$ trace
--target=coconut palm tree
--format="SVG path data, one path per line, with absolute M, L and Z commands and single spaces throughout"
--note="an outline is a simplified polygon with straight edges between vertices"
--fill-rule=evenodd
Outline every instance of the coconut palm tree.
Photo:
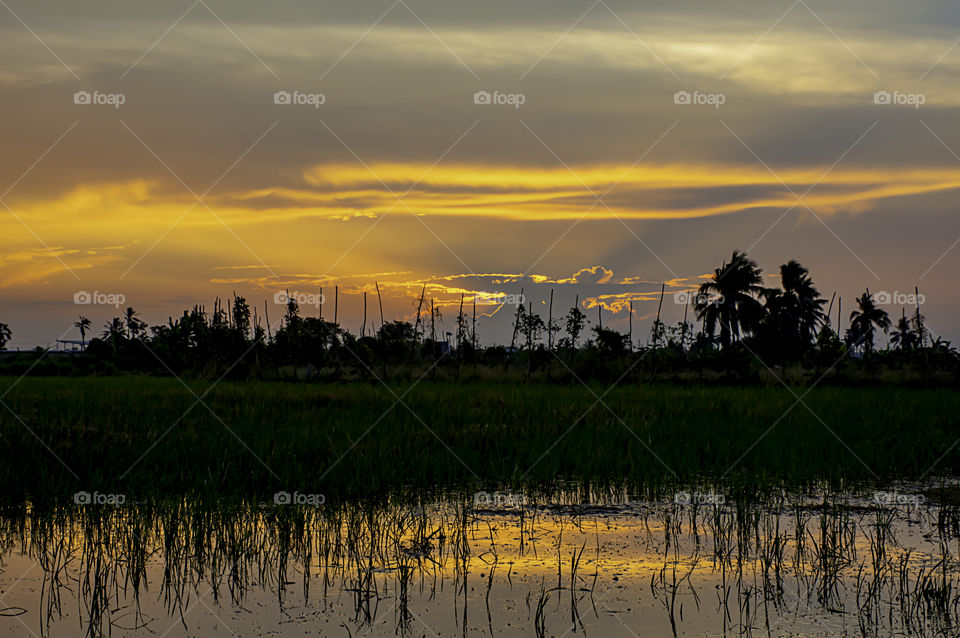
M 102 335 L 104 339 L 109 339 L 115 348 L 118 342 L 124 338 L 124 323 L 122 319 L 118 317 L 115 317 L 109 322 L 103 325 L 105 329 Z
M 78 328 L 80 332 L 81 336 L 81 342 L 82 350 L 86 351 L 85 350 L 85 339 L 86 331 L 90 328 L 92 324 L 90 320 L 86 317 L 80 316 L 78 321 L 74 322 L 74 327 Z
M 133 339 L 137 337 L 145 330 L 145 323 L 139 319 L 136 312 L 132 307 L 128 307 L 125 312 L 124 317 L 124 322 L 126 326 L 127 336 L 129 339 Z
M 958 352 L 956 348 L 952 346 L 951 342 L 943 339 L 942 337 L 937 337 L 930 346 L 932 351 L 949 355 L 958 356 Z
M 767 314 L 764 319 L 763 332 L 767 346 L 780 357 L 787 358 L 803 355 L 810 347 L 818 333 L 820 326 L 825 324 L 826 318 L 821 307 L 827 302 L 822 297 L 809 276 L 809 271 L 796 260 L 792 260 L 780 267 L 782 289 L 768 289 L 762 293 Z
M 896 329 L 891 334 L 891 343 L 895 344 L 900 351 L 909 350 L 913 349 L 919 341 L 917 332 L 913 330 L 911 319 L 908 319 L 905 314 L 905 308 L 901 317 L 896 324 Z
M 719 322 L 720 326 L 720 343 L 725 348 L 740 339 L 741 335 L 752 333 L 758 326 L 763 316 L 764 310 L 758 297 L 765 292 L 762 282 L 762 272 L 756 263 L 748 258 L 746 254 L 740 251 L 734 251 L 729 262 L 716 269 L 711 280 L 701 285 L 695 306 L 698 318 L 703 321 L 705 331 L 712 338 Z
M 857 300 L 858 309 L 853 311 L 850 316 L 851 325 L 850 329 L 851 335 L 856 337 L 857 341 L 862 343 L 865 354 L 870 354 L 874 348 L 874 340 L 876 329 L 880 328 L 886 334 L 891 326 L 891 322 L 886 311 L 876 306 L 868 289 Z
M 802 266 L 797 260 L 793 259 L 786 264 L 781 265 L 780 271 L 784 297 L 796 336 L 804 346 L 809 345 L 813 340 L 819 328 L 827 319 L 821 307 L 826 303 L 826 299 L 822 298 L 809 275 L 809 270 Z

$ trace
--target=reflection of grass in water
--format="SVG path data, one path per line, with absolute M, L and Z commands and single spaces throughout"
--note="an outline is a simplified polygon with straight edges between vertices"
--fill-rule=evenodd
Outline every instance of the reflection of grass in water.
M 419 383 L 397 406 L 395 396 L 378 384 L 325 385 L 223 382 L 204 397 L 211 413 L 175 380 L 138 378 L 24 379 L 3 399 L 24 421 L 0 410 L 0 430 L 8 461 L 0 466 L 6 499 L 64 497 L 80 489 L 127 493 L 130 497 L 191 493 L 266 498 L 278 489 L 323 492 L 329 497 L 386 493 L 404 485 L 419 488 L 473 483 L 554 486 L 558 477 L 583 481 L 621 480 L 658 489 L 680 481 L 723 479 L 729 489 L 785 482 L 796 486 L 827 479 L 837 484 L 864 479 L 920 477 L 954 443 L 960 392 L 896 388 L 816 388 L 803 398 L 809 410 L 784 388 L 694 387 L 659 385 L 595 388 L 603 404 L 581 386 L 495 383 Z M 937 473 L 950 473 L 957 465 L 958 448 L 935 465 Z M 195 390 L 202 395 L 208 383 L 196 382 Z M 394 388 L 399 396 L 408 388 L 399 384 Z
M 388 599 L 400 633 L 410 630 L 425 600 L 453 594 L 461 626 L 468 626 L 469 576 L 481 570 L 486 578 L 487 622 L 492 631 L 498 612 L 490 609 L 490 590 L 525 577 L 529 627 L 540 636 L 583 626 L 581 608 L 592 610 L 591 620 L 609 617 L 604 588 L 611 586 L 601 516 L 594 507 L 585 516 L 569 505 L 559 507 L 536 501 L 513 513 L 483 514 L 457 500 L 438 506 L 414 506 L 394 501 L 315 508 L 244 506 L 182 502 L 158 506 L 136 502 L 123 507 L 20 508 L 0 516 L 0 546 L 21 548 L 44 568 L 41 607 L 49 624 L 61 614 L 64 591 L 76 596 L 88 634 L 96 637 L 112 628 L 150 626 L 140 607 L 148 582 L 169 616 L 181 619 L 208 590 L 217 604 L 242 605 L 254 589 L 271 593 L 282 611 L 294 587 L 309 601 L 313 580 L 320 580 L 319 600 L 337 599 L 341 591 L 351 594 L 353 623 L 368 627 L 386 613 L 379 603 Z M 710 630 L 742 631 L 775 627 L 781 618 L 855 616 L 865 636 L 909 630 L 920 635 L 951 635 L 960 602 L 960 565 L 954 552 L 958 536 L 941 526 L 937 507 L 906 512 L 825 499 L 816 503 L 789 498 L 777 503 L 731 503 L 721 507 L 647 503 L 635 505 L 633 517 L 606 519 L 627 525 L 623 538 L 647 537 L 642 550 L 625 560 L 644 563 L 624 576 L 634 579 L 632 593 L 649 592 L 678 633 L 698 614 L 711 616 Z M 930 543 L 923 547 L 906 544 L 907 519 L 928 532 Z M 580 573 L 593 537 L 597 545 L 594 575 Z M 542 572 L 530 571 L 518 556 L 548 557 Z M 509 571 L 495 581 L 494 571 L 504 559 L 512 563 Z M 521 526 L 521 510 L 526 544 L 513 540 Z M 557 585 L 547 585 L 552 569 Z

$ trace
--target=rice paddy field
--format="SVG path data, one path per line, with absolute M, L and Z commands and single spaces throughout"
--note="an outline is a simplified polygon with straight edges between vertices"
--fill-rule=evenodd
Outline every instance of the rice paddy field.
M 960 601 L 960 485 L 957 481 L 960 393 L 948 389 L 751 386 L 599 385 L 498 382 L 241 383 L 130 377 L 62 378 L 1 378 L 0 424 L 0 631 L 11 636 L 303 636 L 457 635 L 540 636 L 956 636 Z
M 374 497 L 412 488 L 425 490 L 504 486 L 552 489 L 559 480 L 623 482 L 638 489 L 672 487 L 674 483 L 721 482 L 728 486 L 795 486 L 824 481 L 839 485 L 864 481 L 874 484 L 952 474 L 960 457 L 960 393 L 948 389 L 856 388 L 711 387 L 660 385 L 599 386 L 502 383 L 341 384 L 197 382 L 147 378 L 29 378 L 0 380 L 6 391 L 0 422 L 5 458 L 0 473 L 8 499 L 55 500 L 81 489 L 120 492 L 135 498 L 193 495 L 266 497 L 278 490 L 322 491 L 330 498 Z

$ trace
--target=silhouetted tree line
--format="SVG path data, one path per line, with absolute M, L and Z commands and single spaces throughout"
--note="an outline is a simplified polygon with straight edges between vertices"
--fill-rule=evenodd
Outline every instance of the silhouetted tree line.
M 421 297 L 415 322 L 382 320 L 379 329 L 367 336 L 366 317 L 359 337 L 334 322 L 303 315 L 296 298 L 287 296 L 284 315 L 274 332 L 243 297 L 215 301 L 212 312 L 199 305 L 162 325 L 148 326 L 131 307 L 105 325 L 101 335 L 86 341 L 92 322 L 83 316 L 74 324 L 80 332 L 83 353 L 57 365 L 79 373 L 136 372 L 179 375 L 187 372 L 211 377 L 329 379 L 403 375 L 419 377 L 426 368 L 431 374 L 500 369 L 534 375 L 588 379 L 618 379 L 628 375 L 691 381 L 722 377 L 749 380 L 781 368 L 812 372 L 889 369 L 912 370 L 924 377 L 935 373 L 955 379 L 960 375 L 960 357 L 950 343 L 931 335 L 918 308 L 908 316 L 905 307 L 895 325 L 868 290 L 858 297 L 841 336 L 830 320 L 832 303 L 822 296 L 805 267 L 793 259 L 780 267 L 781 288 L 765 288 L 761 268 L 744 253 L 737 250 L 685 301 L 684 320 L 671 325 L 661 321 L 659 309 L 646 344 L 636 345 L 631 331 L 626 334 L 602 326 L 600 309 L 594 326 L 577 303 L 566 313 L 554 318 L 551 306 L 546 320 L 529 305 L 517 304 L 510 345 L 479 346 L 475 305 L 470 316 L 461 300 L 453 331 L 438 336 L 437 325 L 442 319 L 439 307 Z M 0 350 L 11 337 L 10 328 L 0 323 Z M 878 351 L 878 333 L 890 334 L 888 348 Z

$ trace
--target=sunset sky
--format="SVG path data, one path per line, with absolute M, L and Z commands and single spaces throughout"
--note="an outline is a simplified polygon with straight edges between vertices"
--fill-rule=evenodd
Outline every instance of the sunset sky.
M 523 293 L 542 312 L 553 287 L 557 315 L 579 298 L 592 321 L 601 303 L 605 325 L 626 329 L 628 302 L 634 300 L 634 336 L 647 335 L 663 281 L 668 294 L 663 316 L 672 323 L 683 316 L 672 294 L 697 285 L 735 249 L 747 250 L 776 286 L 778 265 L 794 257 L 806 265 L 824 296 L 841 295 L 845 320 L 862 290 L 908 294 L 919 284 L 932 333 L 958 341 L 960 226 L 955 203 L 960 182 L 960 4 L 943 1 L 653 2 L 543 0 L 472 2 L 408 0 L 333 2 L 1 0 L 0 5 L 0 320 L 13 328 L 15 349 L 80 336 L 70 325 L 82 313 L 100 328 L 118 309 L 73 303 L 78 291 L 121 294 L 150 324 L 237 291 L 279 320 L 278 290 L 328 294 L 340 285 L 340 318 L 349 330 L 359 329 L 360 293 L 379 282 L 388 319 L 412 316 L 422 284 L 441 303 L 449 331 L 461 293 Z M 510 309 L 483 302 L 480 341 L 509 340 Z M 902 304 L 890 303 L 886 311 L 899 317 Z

